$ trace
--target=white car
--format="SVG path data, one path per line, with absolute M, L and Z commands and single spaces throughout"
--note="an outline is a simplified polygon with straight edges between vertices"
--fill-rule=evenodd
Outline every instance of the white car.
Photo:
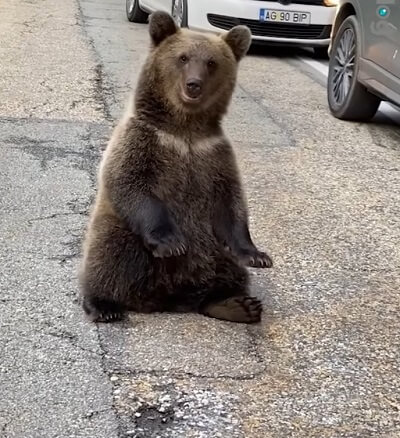
M 145 23 L 150 12 L 161 10 L 171 13 L 178 25 L 199 31 L 218 32 L 228 30 L 239 23 L 248 26 L 252 33 L 253 41 L 277 44 L 307 46 L 313 47 L 317 55 L 326 56 L 328 46 L 330 42 L 331 28 L 335 17 L 336 7 L 338 0 L 286 0 L 270 1 L 248 0 L 126 0 L 126 10 L 129 21 Z

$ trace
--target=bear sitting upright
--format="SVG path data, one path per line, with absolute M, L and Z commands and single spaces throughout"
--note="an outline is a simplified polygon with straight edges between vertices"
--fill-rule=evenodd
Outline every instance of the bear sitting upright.
M 128 114 L 117 126 L 103 156 L 98 177 L 98 191 L 84 243 L 84 254 L 79 277 L 83 299 L 83 308 L 92 321 L 108 322 L 122 318 L 126 311 L 147 312 L 177 311 L 182 312 L 198 312 L 211 317 L 237 322 L 252 323 L 260 320 L 262 306 L 258 300 L 248 295 L 248 273 L 245 266 L 272 267 L 272 261 L 268 255 L 257 250 L 251 239 L 248 227 L 247 209 L 233 150 L 221 127 L 221 121 L 230 102 L 236 81 L 238 62 L 247 53 L 251 40 L 250 30 L 243 26 L 237 26 L 221 36 L 201 34 L 177 28 L 171 16 L 161 11 L 151 15 L 149 28 L 153 47 L 142 70 L 136 91 L 134 114 Z

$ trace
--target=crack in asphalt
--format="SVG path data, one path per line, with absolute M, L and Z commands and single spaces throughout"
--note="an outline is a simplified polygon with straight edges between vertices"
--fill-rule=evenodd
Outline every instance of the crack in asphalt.
M 135 378 L 144 376 L 149 377 L 165 377 L 177 379 L 183 379 L 187 378 L 191 379 L 208 380 L 220 380 L 243 381 L 251 381 L 263 375 L 266 371 L 266 367 L 258 371 L 253 373 L 237 376 L 226 374 L 216 374 L 214 375 L 200 374 L 189 372 L 178 371 L 171 369 L 167 371 L 147 370 L 139 370 L 135 371 L 131 370 L 114 368 L 110 371 L 109 370 L 110 375 L 117 375 Z
M 70 165 L 78 169 L 82 169 L 87 164 L 85 159 L 87 155 L 86 151 L 81 152 L 54 147 L 43 146 L 43 144 L 50 143 L 55 143 L 55 141 L 28 139 L 24 138 L 25 145 L 21 147 L 15 146 L 10 146 L 11 149 L 21 150 L 29 154 L 41 163 L 40 164 L 41 170 L 48 170 L 50 162 L 55 159 L 59 159 L 66 160 L 67 165 Z M 13 138 L 7 139 L 2 141 L 9 144 L 20 144 L 21 139 Z M 76 157 L 81 160 L 77 162 L 72 161 L 70 157 Z M 30 144 L 26 144 L 29 140 Z
M 74 347 L 86 352 L 90 353 L 96 356 L 100 356 L 100 353 L 84 347 L 78 344 L 78 339 L 77 335 L 75 335 L 64 330 L 61 330 L 57 331 L 50 331 L 46 333 L 48 335 L 62 340 L 67 342 Z
M 116 431 L 118 438 L 122 438 L 126 436 L 123 429 L 121 420 L 120 415 L 115 405 L 115 401 L 113 391 L 114 386 L 111 380 L 111 378 L 114 373 L 108 370 L 106 364 L 106 357 L 107 355 L 104 348 L 101 340 L 101 336 L 98 323 L 96 323 L 96 329 L 97 341 L 100 351 L 99 355 L 100 359 L 100 366 L 105 376 L 107 376 L 109 382 L 111 386 L 111 392 L 110 396 L 112 403 L 110 408 L 113 412 L 117 420 Z
M 87 210 L 84 211 L 72 212 L 70 212 L 54 213 L 50 215 L 46 216 L 42 216 L 33 218 L 28 220 L 28 224 L 32 224 L 32 222 L 37 221 L 47 220 L 59 217 L 69 216 L 78 215 L 87 215 Z
M 107 97 L 111 98 L 113 91 L 112 87 L 106 77 L 100 57 L 95 47 L 93 39 L 91 38 L 86 30 L 87 20 L 83 13 L 82 7 L 79 0 L 74 0 L 77 6 L 78 12 L 77 20 L 78 26 L 88 44 L 95 59 L 94 78 L 94 95 L 104 116 L 107 121 L 113 121 L 109 105 L 107 101 Z
M 250 99 L 267 115 L 269 119 L 270 119 L 279 127 L 281 131 L 285 133 L 285 138 L 288 142 L 291 147 L 295 147 L 297 143 L 292 133 L 292 129 L 288 126 L 283 123 L 282 120 L 274 116 L 273 112 L 266 106 L 260 98 L 255 96 L 249 91 L 238 81 L 237 87 Z
M 20 117 L 0 116 L 0 124 L 8 125 L 10 123 L 16 123 L 22 126 L 24 123 L 28 123 L 47 124 L 51 126 L 56 124 L 56 126 L 61 124 L 72 125 L 77 127 L 82 126 L 87 126 L 93 129 L 96 128 L 101 128 L 108 124 L 107 121 L 94 121 L 76 120 L 55 118 L 27 117 Z

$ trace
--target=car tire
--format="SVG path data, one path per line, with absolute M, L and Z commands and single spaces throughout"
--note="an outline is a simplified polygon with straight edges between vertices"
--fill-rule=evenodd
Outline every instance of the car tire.
M 148 19 L 149 14 L 141 9 L 139 4 L 139 0 L 126 0 L 126 11 L 127 17 L 130 22 L 142 23 L 146 23 Z
M 172 9 L 171 14 L 175 21 L 178 26 L 182 28 L 184 27 L 188 27 L 188 15 L 187 0 L 173 0 L 172 3 Z
M 356 17 L 353 15 L 345 19 L 338 31 L 334 39 L 330 55 L 328 79 L 327 91 L 329 108 L 332 114 L 336 117 L 343 120 L 366 121 L 371 119 L 375 114 L 381 101 L 378 97 L 368 91 L 357 79 L 359 66 L 360 50 L 360 28 Z
M 328 47 L 327 46 L 325 47 L 314 47 L 313 49 L 315 57 L 319 59 L 329 59 L 328 51 Z

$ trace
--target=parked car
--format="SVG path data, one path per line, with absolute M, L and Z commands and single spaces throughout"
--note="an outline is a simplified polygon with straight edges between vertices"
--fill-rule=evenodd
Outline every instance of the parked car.
M 330 57 L 327 92 L 330 110 L 334 116 L 341 119 L 365 121 L 374 116 L 382 100 L 388 101 L 400 107 L 400 4 L 398 0 L 340 0 L 333 28 L 331 45 L 329 49 Z
M 254 41 L 288 45 L 312 46 L 318 56 L 326 56 L 329 43 L 332 24 L 335 16 L 335 6 L 339 0 L 279 0 L 273 1 L 245 0 L 126 0 L 126 7 L 128 19 L 135 22 L 146 22 L 148 14 L 156 10 L 162 10 L 171 13 L 179 26 L 186 27 L 199 31 L 221 32 L 239 24 L 249 26 Z

